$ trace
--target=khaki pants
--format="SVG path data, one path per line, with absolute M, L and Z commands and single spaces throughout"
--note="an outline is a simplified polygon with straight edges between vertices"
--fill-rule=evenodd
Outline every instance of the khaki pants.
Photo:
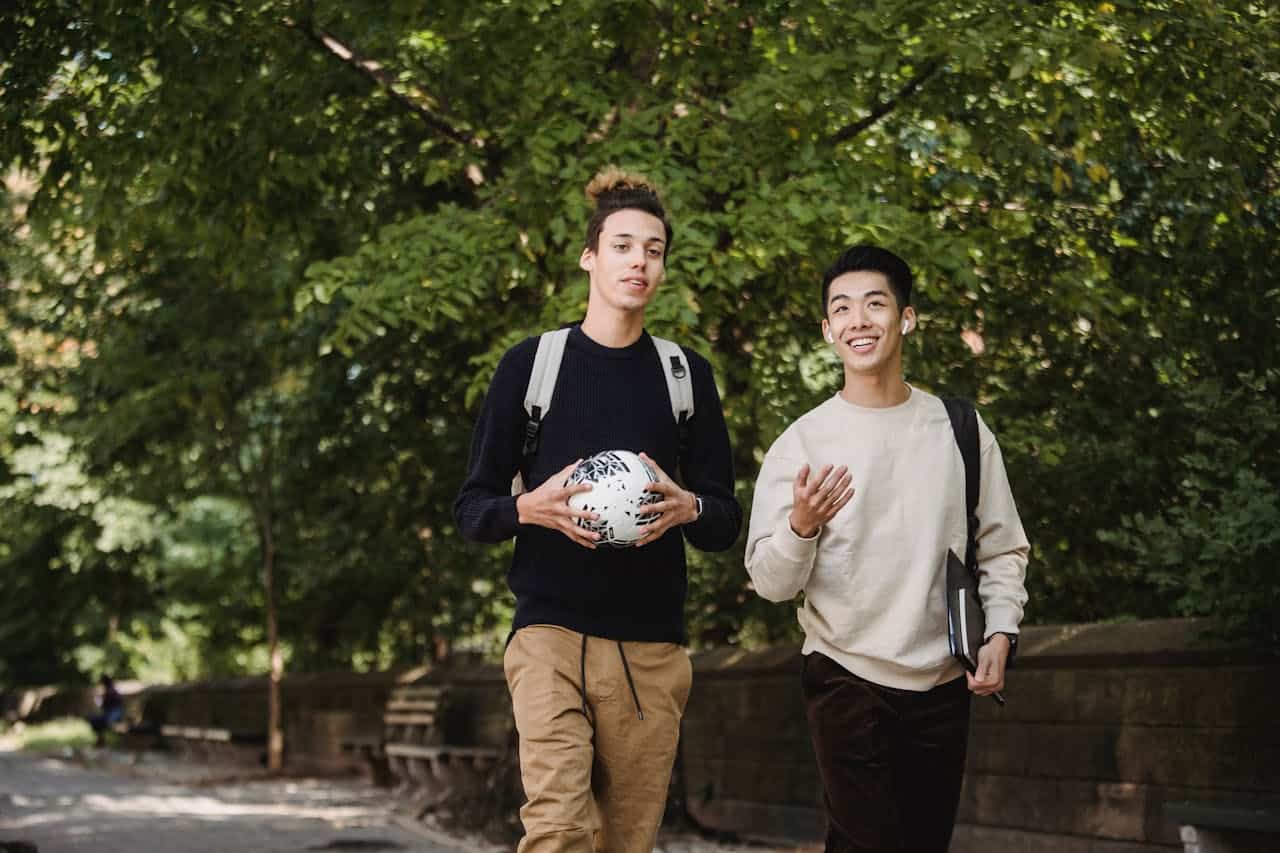
M 518 731 L 522 780 L 527 800 L 520 813 L 525 832 L 518 853 L 589 853 L 651 853 L 663 815 L 679 734 L 679 725 L 691 686 L 692 666 L 683 648 L 671 643 L 623 642 L 594 638 L 583 635 L 557 626 L 537 625 L 519 629 L 508 646 L 503 662 Z

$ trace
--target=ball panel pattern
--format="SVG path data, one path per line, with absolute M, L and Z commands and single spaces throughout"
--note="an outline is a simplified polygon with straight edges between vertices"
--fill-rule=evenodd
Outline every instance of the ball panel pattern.
M 590 491 L 572 496 L 569 501 L 572 507 L 598 513 L 598 520 L 578 519 L 577 525 L 600 535 L 599 544 L 617 547 L 629 547 L 644 534 L 643 526 L 659 517 L 661 513 L 648 512 L 644 508 L 662 500 L 662 494 L 646 490 L 646 485 L 658 481 L 657 473 L 634 452 L 623 450 L 612 450 L 598 453 L 586 459 L 575 468 L 566 481 L 565 486 L 586 482 L 593 484 Z

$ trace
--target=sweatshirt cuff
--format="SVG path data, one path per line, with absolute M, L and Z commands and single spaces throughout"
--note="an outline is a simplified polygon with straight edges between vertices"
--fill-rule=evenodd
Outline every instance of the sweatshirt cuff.
M 808 563 L 816 552 L 818 540 L 821 534 L 821 527 L 812 537 L 804 538 L 798 535 L 792 528 L 787 517 L 783 517 L 780 522 L 779 528 L 774 537 L 774 543 L 779 556 L 795 563 Z
M 984 640 L 997 633 L 1019 634 L 1019 614 L 1016 608 L 997 607 L 985 607 L 986 630 Z

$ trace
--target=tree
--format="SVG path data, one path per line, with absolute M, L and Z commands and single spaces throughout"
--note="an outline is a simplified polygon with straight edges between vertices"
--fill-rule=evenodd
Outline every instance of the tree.
M 914 382 L 973 394 L 1000 430 L 1036 548 L 1032 595 L 1041 618 L 1097 618 L 1170 612 L 1161 585 L 1132 566 L 1114 541 L 1097 536 L 1125 512 L 1163 505 L 1192 436 L 1179 416 L 1183 387 L 1167 365 L 1178 357 L 1192 382 L 1204 375 L 1237 387 L 1273 357 L 1276 327 L 1268 303 L 1276 188 L 1276 86 L 1263 69 L 1275 68 L 1274 19 L 1245 4 L 1199 13 L 1182 4 L 1008 7 L 893 3 L 851 12 L 822 3 L 735 6 L 709 17 L 690 4 L 650 7 L 598 22 L 588 2 L 544 9 L 547 26 L 521 29 L 521 77 L 536 95 L 499 110 L 510 64 L 502 48 L 523 21 L 492 9 L 477 34 L 398 60 L 443 90 L 470 93 L 452 104 L 459 126 L 481 127 L 488 159 L 506 167 L 477 188 L 479 206 L 436 209 L 390 227 L 352 257 L 311 268 L 315 297 L 347 307 L 336 340 L 349 346 L 406 323 L 438 333 L 463 317 L 475 367 L 470 396 L 478 395 L 498 353 L 515 339 L 582 311 L 573 222 L 579 178 L 606 161 L 651 164 L 669 191 L 678 223 L 671 284 L 655 312 L 654 329 L 712 350 L 746 486 L 763 449 L 793 416 L 835 389 L 838 372 L 822 366 L 814 292 L 821 265 L 843 243 L 864 239 L 891 243 L 918 264 L 924 331 L 907 357 Z M 697 620 L 705 640 L 727 640 L 759 613 L 765 636 L 776 636 L 732 560 L 695 567 Z M 467 31 L 461 21 L 444 20 L 432 32 Z
M 1269 555 L 1268 506 L 1241 498 L 1280 479 L 1271 444 L 1247 442 L 1229 414 L 1270 386 L 1276 348 L 1277 49 L 1276 16 L 1250 3 L 965 4 L 788 2 L 603 4 L 597 1 L 415 5 L 282 0 L 77 4 L 37 0 L 0 13 L 0 157 L 34 182 L 33 197 L 1 238 L 29 259 L 5 269 L 8 338 L 0 415 L 29 431 L 4 447 L 9 483 L 15 452 L 38 437 L 66 436 L 90 483 L 156 514 L 155 559 L 125 573 L 149 631 L 199 613 L 211 664 L 228 667 L 265 643 L 276 674 L 288 654 L 296 666 L 379 665 L 445 652 L 454 642 L 497 644 L 511 601 L 500 591 L 506 551 L 478 552 L 460 541 L 450 518 L 478 400 L 503 349 L 524 336 L 582 315 L 586 289 L 576 265 L 586 213 L 580 185 L 609 161 L 648 171 L 664 186 L 677 227 L 669 279 L 650 312 L 652 330 L 708 353 L 721 386 L 744 501 L 764 451 L 790 420 L 834 391 L 840 375 L 817 335 L 819 272 L 840 247 L 860 239 L 890 244 L 916 266 L 921 327 L 905 358 L 913 383 L 974 396 L 999 434 L 1033 546 L 1032 619 L 1091 619 L 1184 612 L 1193 588 L 1171 583 L 1165 560 L 1222 560 L 1194 584 L 1230 593 L 1233 611 L 1249 625 L 1271 600 L 1232 568 Z M 755 597 L 736 553 L 691 556 L 690 620 L 695 642 L 768 642 L 795 635 L 792 615 Z M 53 512 L 21 488 L 6 499 L 22 522 L 0 560 L 32 595 L 56 578 L 68 603 L 95 597 L 98 582 L 48 571 L 94 529 L 84 514 Z M 1189 478 L 1204 507 L 1232 508 L 1239 554 L 1205 546 L 1214 513 L 1178 514 Z M 14 354 L 38 331 L 48 350 L 75 341 L 77 357 L 53 369 Z M 257 544 L 255 591 L 243 548 L 217 548 L 218 538 L 247 528 Z M 1158 518 L 1175 551 L 1139 549 Z M 1195 480 L 1207 460 L 1248 475 Z M 235 607 L 209 600 L 217 589 L 235 589 Z M 76 631 L 81 619 L 71 604 L 56 614 Z M 63 404 L 31 409 L 52 388 Z

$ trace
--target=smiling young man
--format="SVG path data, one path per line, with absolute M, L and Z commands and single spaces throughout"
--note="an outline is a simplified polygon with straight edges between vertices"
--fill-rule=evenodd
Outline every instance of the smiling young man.
M 964 554 L 968 537 L 964 464 L 943 401 L 903 381 L 902 340 L 916 329 L 916 315 L 910 304 L 912 274 L 905 261 L 881 247 L 856 245 L 843 253 L 823 276 L 823 334 L 843 363 L 843 390 L 793 423 L 770 447 L 757 481 L 746 550 L 746 567 L 760 596 L 783 603 L 805 593 L 799 619 L 805 634 L 802 690 L 829 817 L 826 851 L 946 852 L 952 832 L 964 769 L 970 697 L 1000 691 L 1026 599 L 1024 580 L 1028 549 L 995 438 L 979 418 L 980 476 L 977 541 L 981 597 L 987 621 L 987 639 L 980 652 L 977 677 L 966 674 L 950 654 L 944 592 L 946 551 Z
M 551 407 L 541 421 L 535 452 L 525 455 L 526 398 L 539 338 L 529 338 L 507 352 L 496 370 L 475 429 L 468 476 L 455 503 L 455 518 L 464 537 L 485 543 L 517 538 L 508 580 L 516 599 L 515 618 L 504 661 L 520 742 L 521 773 L 527 800 L 520 813 L 525 830 L 519 853 L 554 851 L 652 852 L 663 811 L 692 672 L 684 643 L 683 608 L 687 587 L 684 540 L 703 550 L 725 550 L 736 541 L 743 514 L 733 495 L 733 470 L 727 431 L 710 365 L 699 354 L 681 348 L 692 379 L 694 413 L 682 427 L 674 420 L 664 367 L 644 326 L 646 308 L 663 279 L 673 231 L 655 189 L 645 178 L 609 168 L 595 177 L 586 191 L 594 206 L 579 264 L 590 280 L 586 317 L 568 333 Z M 635 548 L 597 547 L 598 536 L 576 523 L 594 515 L 571 508 L 566 500 L 590 485 L 563 486 L 578 460 L 613 448 L 641 452 L 658 471 L 660 481 L 649 487 L 663 496 L 647 510 L 661 514 Z M 513 498 L 510 485 L 517 471 L 532 489 Z M 680 471 L 683 486 L 675 483 L 667 473 Z

